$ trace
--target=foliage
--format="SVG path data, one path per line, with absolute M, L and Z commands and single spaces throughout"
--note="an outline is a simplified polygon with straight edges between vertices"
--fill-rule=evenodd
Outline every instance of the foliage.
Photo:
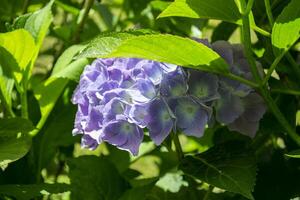
M 300 198 L 300 126 L 300 49 L 300 0 L 294 0 L 143 0 L 1 0 L 0 15 L 0 200 L 61 199 L 115 200 L 200 199 L 258 199 L 287 200 Z M 99 119 L 100 114 L 116 116 L 112 107 L 99 92 L 110 92 L 117 88 L 110 87 L 100 90 L 104 83 L 110 86 L 115 85 L 114 72 L 119 71 L 122 77 L 129 77 L 133 85 L 127 88 L 118 82 L 117 89 L 128 92 L 127 96 L 118 96 L 122 106 L 127 105 L 118 115 L 118 119 Z M 102 137 L 93 138 L 91 149 L 81 148 L 87 146 L 87 135 L 96 137 L 96 133 Z M 101 82 L 90 77 L 101 70 L 104 66 L 106 73 L 96 77 L 104 78 Z M 93 96 L 105 105 L 97 107 L 91 100 Z M 143 114 L 151 117 L 150 121 L 135 109 L 144 106 Z M 138 141 L 131 141 L 133 132 L 139 134 Z M 78 98 L 78 93 L 88 103 L 84 105 Z M 127 119 L 129 110 L 138 113 Z M 138 133 L 130 131 L 133 123 Z M 113 126 L 121 121 L 120 130 Z M 110 63 L 118 63 L 112 71 Z

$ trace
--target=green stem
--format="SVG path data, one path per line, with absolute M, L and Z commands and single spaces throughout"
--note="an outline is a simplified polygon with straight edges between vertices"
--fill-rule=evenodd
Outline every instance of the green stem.
M 22 92 L 20 93 L 21 103 L 21 116 L 26 119 L 28 119 L 28 110 L 27 95 L 27 91 L 26 87 L 24 87 Z
M 81 14 L 79 15 L 78 24 L 77 28 L 74 34 L 73 41 L 74 43 L 78 43 L 80 40 L 80 34 L 82 31 L 84 27 L 84 25 L 88 17 L 90 10 L 92 7 L 94 3 L 94 0 L 86 0 L 84 5 L 83 7 L 83 11 L 84 9 L 82 16 Z
M 204 200 L 209 200 L 210 194 L 212 193 L 213 187 L 212 185 L 209 185 L 208 191 L 206 193 L 203 199 Z
M 300 69 L 298 65 L 295 61 L 291 54 L 288 52 L 287 51 L 285 58 L 286 56 L 286 58 L 291 65 L 292 68 L 295 74 L 300 81 Z
M 254 3 L 254 0 L 249 0 L 245 11 L 245 12 L 243 13 L 248 15 L 250 13 Z
M 252 81 L 248 80 L 244 78 L 231 73 L 227 73 L 229 74 L 222 74 L 222 75 L 227 77 L 233 80 L 235 80 L 245 84 L 253 88 L 256 88 L 260 86 L 256 83 Z
M 274 21 L 273 14 L 272 16 L 270 1 L 268 0 L 264 0 L 266 11 L 269 22 L 271 26 L 272 27 L 273 27 Z
M 286 88 L 288 89 L 271 89 L 271 92 L 274 93 L 280 93 L 287 94 L 291 95 L 300 96 L 300 91 L 298 91 L 290 89 Z
M 267 31 L 259 27 L 255 26 L 251 27 L 253 28 L 253 30 L 259 33 L 264 36 L 269 37 L 271 37 L 271 33 L 270 33 Z
M 0 88 L 0 97 L 1 103 L 3 106 L 4 111 L 6 111 L 3 113 L 8 113 L 6 114 L 10 117 L 15 117 L 15 115 L 11 107 L 4 97 L 3 93 L 2 92 Z
M 300 69 L 299 67 L 289 52 L 286 52 L 285 56 L 285 57 L 291 65 L 292 68 L 294 72 L 298 79 L 300 79 Z M 268 0 L 264 0 L 265 4 L 266 11 L 270 25 L 272 28 L 274 24 L 274 19 L 272 13 L 271 7 L 270 5 L 270 1 Z M 285 53 L 284 51 L 279 57 L 280 57 L 279 59 L 281 59 L 283 55 L 281 55 Z M 277 67 L 275 65 L 273 70 Z M 276 61 L 275 59 L 274 63 Z M 279 58 L 275 58 L 277 59 Z
M 184 156 L 181 146 L 178 136 L 178 133 L 177 135 L 174 131 L 173 134 L 173 140 L 177 154 L 179 161 L 181 161 Z
M 277 119 L 280 124 L 284 127 L 288 135 L 300 146 L 300 137 L 295 131 L 288 121 L 286 119 L 284 115 L 283 115 L 274 101 L 267 90 L 265 88 L 261 88 L 261 94 L 263 97 L 269 108 Z
M 285 54 L 285 52 L 283 52 L 277 57 L 276 58 L 269 69 L 268 70 L 266 75 L 264 79 L 262 84 L 265 85 L 268 81 L 272 74 L 275 69 Z
M 256 81 L 256 82 L 260 84 L 260 86 L 258 89 L 259 93 L 260 92 L 269 108 L 277 119 L 279 123 L 283 126 L 290 137 L 299 145 L 300 145 L 300 137 L 289 123 L 281 112 L 276 104 L 270 95 L 270 94 L 266 87 L 261 84 L 261 80 L 258 72 L 254 58 L 252 54 L 251 48 L 250 27 L 249 19 L 249 15 L 247 14 L 248 15 L 243 15 L 242 19 L 243 21 L 243 41 L 246 54 L 248 60 L 250 64 L 251 70 L 252 73 Z M 245 0 L 242 0 L 242 9 L 246 8 L 245 7 Z

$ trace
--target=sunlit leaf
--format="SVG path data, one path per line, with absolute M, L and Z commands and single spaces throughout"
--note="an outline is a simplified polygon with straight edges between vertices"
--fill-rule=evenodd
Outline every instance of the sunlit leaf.
M 240 14 L 235 4 L 234 0 L 227 0 L 226 3 L 222 0 L 209 0 L 211 1 L 203 0 L 177 0 L 174 2 L 165 10 L 159 15 L 160 18 L 163 17 L 177 16 L 193 18 L 202 18 L 215 19 L 222 20 L 235 23 L 236 22 L 241 18 Z
M 300 1 L 298 0 L 292 0 L 284 9 L 275 22 L 272 32 L 272 43 L 275 48 L 281 50 L 286 51 L 299 39 L 300 35 Z
M 79 58 L 84 57 L 94 58 L 101 57 L 105 58 L 112 57 L 130 57 L 141 58 L 164 62 L 192 68 L 201 69 L 201 70 L 219 73 L 227 73 L 228 71 L 227 65 L 223 59 L 215 52 L 208 47 L 191 39 L 167 34 L 151 34 L 141 35 L 140 31 L 134 32 L 132 32 L 105 34 L 99 36 L 89 43 L 89 45 L 83 50 L 79 56 Z

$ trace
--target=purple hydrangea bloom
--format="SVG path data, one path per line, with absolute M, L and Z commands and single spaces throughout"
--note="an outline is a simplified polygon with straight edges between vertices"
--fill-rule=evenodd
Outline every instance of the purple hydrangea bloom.
M 228 125 L 229 129 L 241 132 L 243 134 L 253 137 L 257 131 L 259 122 L 265 111 L 265 107 L 260 96 L 247 86 L 238 82 L 219 76 L 195 70 L 184 71 L 181 67 L 171 64 L 133 58 L 115 58 L 111 59 L 97 59 L 92 64 L 87 66 L 81 76 L 80 81 L 72 97 L 72 102 L 78 106 L 74 125 L 73 134 L 82 134 L 82 147 L 94 149 L 104 141 L 137 155 L 144 135 L 143 128 L 148 129 L 150 138 L 159 146 L 171 132 L 179 130 L 183 133 L 190 136 L 201 137 L 212 115 L 212 110 L 215 110 L 215 117 L 218 122 Z M 220 54 L 229 65 L 231 72 L 248 79 L 252 79 L 248 64 L 240 47 L 222 41 L 211 44 L 204 40 L 206 45 Z
M 184 125 L 182 119 L 187 114 L 183 106 L 181 98 L 187 95 L 187 76 L 183 69 L 175 65 L 140 59 L 128 58 L 116 58 L 114 59 L 97 59 L 91 65 L 87 66 L 81 76 L 79 84 L 74 93 L 72 100 L 73 103 L 78 105 L 73 134 L 83 134 L 82 141 L 82 146 L 92 149 L 96 148 L 98 144 L 105 141 L 122 149 L 130 151 L 133 155 L 137 155 L 139 147 L 143 139 L 143 128 L 147 128 L 151 139 L 159 146 L 175 127 L 182 129 L 189 135 L 201 136 L 202 135 L 209 116 L 204 107 L 197 103 L 193 106 L 195 118 L 191 123 Z M 173 111 L 170 107 L 170 99 L 179 100 L 172 104 Z

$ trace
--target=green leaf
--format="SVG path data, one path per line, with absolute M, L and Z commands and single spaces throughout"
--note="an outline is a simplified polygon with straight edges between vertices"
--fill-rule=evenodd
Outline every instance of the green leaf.
M 30 148 L 31 144 L 31 140 L 27 134 L 30 131 L 34 128 L 31 123 L 27 120 L 20 118 L 13 118 L 11 119 L 0 119 L 0 167 L 4 167 L 11 162 L 15 161 L 23 157 L 27 153 Z
M 60 57 L 54 67 L 52 75 L 44 82 L 38 86 L 34 87 L 34 93 L 37 100 L 38 100 L 42 116 L 42 120 L 46 120 L 48 116 L 53 108 L 57 100 L 64 90 L 69 80 L 78 81 L 81 73 L 84 68 L 88 63 L 88 59 L 84 58 L 73 61 L 72 58 L 85 46 L 79 45 L 75 45 L 66 50 Z
M 83 50 L 79 56 L 79 58 L 85 57 L 94 58 L 101 57 L 105 58 L 112 57 L 131 57 L 148 59 L 163 62 L 169 63 L 216 73 L 228 73 L 228 67 L 224 60 L 215 52 L 208 47 L 191 39 L 167 34 L 156 34 L 136 35 L 141 33 L 133 31 L 131 32 L 106 34 L 101 35 L 96 38 Z
M 290 152 L 287 154 L 285 154 L 285 156 L 293 158 L 300 158 L 300 150 L 297 150 Z
M 36 197 L 42 197 L 44 193 L 45 194 L 56 194 L 65 192 L 70 190 L 70 186 L 69 185 L 56 183 L 57 184 L 41 184 L 21 185 L 0 185 L 0 194 L 6 195 L 12 197 L 13 197 L 19 200 L 28 200 L 32 199 Z
M 104 158 L 93 156 L 83 156 L 81 157 L 75 158 L 68 161 L 68 164 L 70 168 L 70 174 L 72 190 L 72 195 L 71 199 L 78 200 L 86 199 L 93 200 L 118 200 L 128 187 L 128 183 L 121 177 L 114 165 L 111 164 L 110 161 Z
M 241 17 L 239 11 L 235 4 L 234 0 L 227 0 L 225 4 L 223 0 L 208 0 L 210 1 L 204 0 L 175 0 L 170 6 L 159 15 L 159 18 L 166 17 L 177 16 L 193 18 L 203 18 L 216 19 L 236 23 Z
M 0 61 L 2 67 L 7 69 L 9 67 L 12 73 L 13 71 L 18 81 L 20 81 L 22 76 L 22 74 L 17 72 L 22 72 L 24 73 L 27 69 L 28 64 L 29 64 L 33 57 L 35 53 L 36 46 L 34 40 L 34 39 L 29 32 L 24 29 L 19 29 L 14 31 L 0 34 L 0 46 L 8 53 L 14 58 L 15 64 L 14 62 Z M 7 59 L 8 56 L 1 56 L 0 59 Z
M 282 51 L 286 51 L 299 39 L 300 35 L 300 1 L 298 0 L 292 0 L 283 10 L 276 20 L 272 31 L 272 42 L 273 46 L 277 49 L 279 49 Z
M 224 189 L 231 192 L 238 193 L 250 199 L 254 199 L 251 193 L 254 187 L 256 178 L 256 163 L 255 158 L 253 154 L 242 147 L 241 143 L 237 142 L 228 142 L 230 143 L 221 144 L 217 146 L 212 148 L 205 152 L 194 156 L 188 156 L 184 158 L 179 167 L 184 173 L 206 182 L 211 185 Z
M 24 28 L 30 32 L 35 39 L 37 45 L 40 47 L 44 38 L 46 35 L 50 25 L 53 19 L 52 13 L 51 9 L 54 2 L 54 0 L 51 0 L 45 7 L 31 14 L 26 20 L 25 25 L 24 23 Z M 20 18 L 23 19 L 25 18 Z
M 76 107 L 70 104 L 68 105 L 63 104 L 63 105 L 54 110 L 58 112 L 53 112 L 48 123 L 47 121 L 47 126 L 44 127 L 44 131 L 37 145 L 39 149 L 38 152 L 38 157 L 41 169 L 48 166 L 57 152 L 59 147 L 67 147 L 75 143 L 78 138 L 72 136 L 72 132 L 74 120 L 76 112 Z
M 5 101 L 7 104 L 10 109 L 12 105 L 12 103 L 11 98 L 14 85 L 14 80 L 12 78 L 8 77 L 3 74 L 1 66 L 0 65 L 0 98 L 3 98 L 2 102 L 3 101 Z M 2 94 L 3 97 L 1 97 Z
M 119 200 L 144 200 L 148 199 L 147 196 L 147 194 L 151 191 L 155 184 L 155 182 L 152 183 L 147 185 L 136 187 L 126 191 Z
M 85 45 L 75 45 L 70 47 L 60 56 L 55 65 L 51 76 L 54 77 L 66 78 L 70 80 L 77 81 L 78 81 L 83 70 L 85 65 L 89 64 L 89 63 L 88 59 L 84 58 L 79 59 L 74 61 L 73 59 L 74 55 L 75 55 L 86 47 Z
M 63 78 L 59 78 L 51 77 L 46 80 L 46 81 L 39 85 L 34 88 L 34 90 L 35 98 L 38 100 L 40 108 L 42 120 L 46 120 L 54 106 L 57 100 L 62 93 L 64 89 L 68 82 L 68 80 Z

